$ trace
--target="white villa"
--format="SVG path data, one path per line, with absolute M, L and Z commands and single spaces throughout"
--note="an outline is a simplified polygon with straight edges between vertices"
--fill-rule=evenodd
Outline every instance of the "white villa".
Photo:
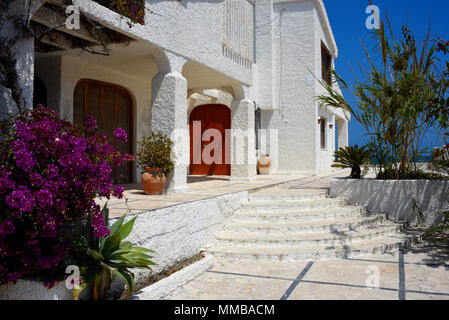
M 170 134 L 184 132 L 174 138 L 175 149 L 185 152 L 178 159 L 169 183 L 169 190 L 180 193 L 187 189 L 187 174 L 229 175 L 231 179 L 252 179 L 257 173 L 255 159 L 262 154 L 269 154 L 273 161 L 273 174 L 316 174 L 330 171 L 335 148 L 348 145 L 348 127 L 349 115 L 340 110 L 322 110 L 315 99 L 323 90 L 316 77 L 331 82 L 329 69 L 339 54 L 323 0 L 146 0 L 145 24 L 136 23 L 129 27 L 129 19 L 102 5 L 106 1 L 72 0 L 82 13 L 79 29 L 58 27 L 29 42 L 24 42 L 20 58 L 26 62 L 32 71 L 22 79 L 30 106 L 40 103 L 55 109 L 64 118 L 79 124 L 87 113 L 94 114 L 105 135 L 110 136 L 117 126 L 126 129 L 130 138 L 121 151 L 136 154 L 138 140 L 154 131 Z M 182 161 L 183 157 L 192 158 L 191 151 L 196 146 L 191 135 L 193 121 L 202 121 L 201 130 L 215 128 L 222 132 L 231 128 L 246 138 L 245 148 L 242 152 L 229 141 L 221 143 L 230 163 L 194 164 Z M 39 7 L 31 17 L 33 28 L 38 31 L 60 25 L 67 19 L 65 10 L 70 1 L 56 0 L 38 1 Z M 134 165 L 115 173 L 120 183 L 139 182 L 141 173 Z M 0 105 L 14 111 L 14 104 L 5 89 L 0 86 Z M 202 147 L 208 140 L 203 138 Z M 242 157 L 244 162 L 235 160 Z

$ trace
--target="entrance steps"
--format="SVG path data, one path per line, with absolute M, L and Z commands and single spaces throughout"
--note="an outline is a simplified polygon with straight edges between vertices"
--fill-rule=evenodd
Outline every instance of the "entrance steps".
M 289 189 L 271 188 L 250 194 L 248 202 L 235 212 L 232 219 L 216 237 L 216 242 L 208 251 L 219 259 L 233 260 L 268 261 L 297 261 L 342 258 L 351 258 L 357 256 L 381 253 L 395 250 L 406 247 L 420 241 L 420 234 L 404 230 L 404 223 L 389 221 L 384 214 L 367 213 L 363 207 L 347 205 L 345 199 L 337 198 L 327 198 L 327 190 L 317 189 Z

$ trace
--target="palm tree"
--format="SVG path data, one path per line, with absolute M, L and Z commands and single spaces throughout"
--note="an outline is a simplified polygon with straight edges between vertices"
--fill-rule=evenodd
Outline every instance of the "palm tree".
M 356 179 L 361 179 L 361 166 L 369 163 L 370 158 L 372 153 L 366 146 L 358 147 L 358 145 L 353 146 L 347 146 L 344 148 L 338 148 L 340 149 L 333 154 L 337 159 L 333 167 L 346 168 L 351 168 L 351 178 Z

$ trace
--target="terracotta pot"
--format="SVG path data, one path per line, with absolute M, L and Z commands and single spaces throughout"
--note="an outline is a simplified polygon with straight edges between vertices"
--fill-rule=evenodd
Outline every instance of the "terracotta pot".
M 257 165 L 257 169 L 260 175 L 267 175 L 270 173 L 271 169 L 272 162 L 270 157 L 267 155 L 262 155 L 259 159 Z
M 162 170 L 158 168 L 144 167 L 146 172 L 142 174 L 141 182 L 144 190 L 146 194 L 153 195 L 159 195 L 163 194 L 166 182 L 166 177 Z

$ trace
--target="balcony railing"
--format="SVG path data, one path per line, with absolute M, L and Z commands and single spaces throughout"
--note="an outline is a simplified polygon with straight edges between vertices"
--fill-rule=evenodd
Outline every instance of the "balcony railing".
M 253 62 L 254 32 L 253 14 L 254 10 L 253 0 L 223 0 L 223 54 L 237 63 L 242 65 L 247 68 L 251 68 Z

